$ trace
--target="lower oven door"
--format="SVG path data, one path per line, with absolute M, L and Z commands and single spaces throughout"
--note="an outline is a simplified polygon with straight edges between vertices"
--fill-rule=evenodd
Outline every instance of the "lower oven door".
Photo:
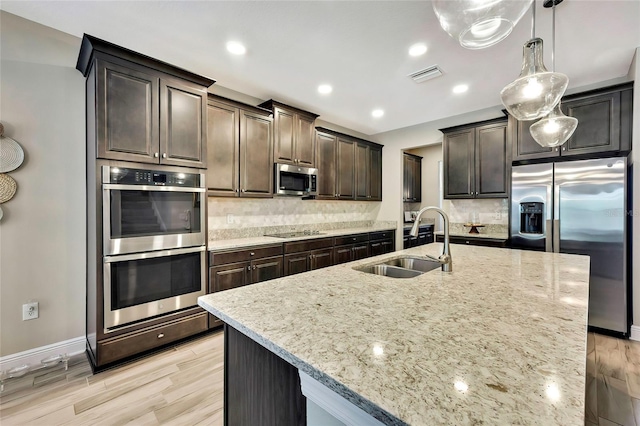
M 196 305 L 198 297 L 205 294 L 206 276 L 206 246 L 190 248 L 158 251 L 115 256 L 105 256 L 104 261 L 104 327 L 107 332 L 113 328 Z

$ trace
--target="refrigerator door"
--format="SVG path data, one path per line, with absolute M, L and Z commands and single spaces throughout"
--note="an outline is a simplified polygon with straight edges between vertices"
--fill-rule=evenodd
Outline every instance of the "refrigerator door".
M 560 163 L 555 164 L 555 218 L 558 225 L 554 229 L 559 241 L 559 251 L 565 253 L 584 254 L 591 256 L 590 269 L 589 325 L 626 334 L 630 331 L 627 322 L 626 253 L 626 210 L 625 183 L 627 166 L 625 158 L 612 158 Z
M 511 225 L 510 234 L 512 247 L 551 251 L 551 235 L 553 170 L 553 164 L 531 164 L 512 167 Z

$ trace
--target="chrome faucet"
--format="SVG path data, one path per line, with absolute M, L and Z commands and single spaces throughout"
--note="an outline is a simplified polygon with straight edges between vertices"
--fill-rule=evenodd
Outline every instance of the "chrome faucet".
M 427 255 L 425 256 L 442 264 L 442 272 L 452 272 L 452 260 L 450 252 L 449 229 L 449 219 L 447 214 L 440 208 L 432 206 L 424 207 L 417 213 L 414 224 L 409 234 L 414 237 L 418 235 L 418 231 L 421 215 L 425 212 L 431 210 L 438 212 L 443 217 L 444 223 L 444 245 L 442 254 L 437 258 Z

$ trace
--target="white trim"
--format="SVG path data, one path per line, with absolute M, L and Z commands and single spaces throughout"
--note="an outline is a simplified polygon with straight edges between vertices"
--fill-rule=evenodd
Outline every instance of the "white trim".
M 640 326 L 632 325 L 631 328 L 630 338 L 631 340 L 640 341 Z
M 384 426 L 382 423 L 355 405 L 322 384 L 305 373 L 299 370 L 299 374 L 301 382 L 301 388 L 302 392 L 307 398 L 337 419 L 349 426 Z
M 76 355 L 85 351 L 86 347 L 86 339 L 84 335 L 76 338 L 71 339 L 13 354 L 2 357 L 0 357 L 0 371 L 5 371 L 23 365 L 27 364 L 33 367 L 41 366 L 41 360 L 47 357 L 66 354 L 70 356 Z

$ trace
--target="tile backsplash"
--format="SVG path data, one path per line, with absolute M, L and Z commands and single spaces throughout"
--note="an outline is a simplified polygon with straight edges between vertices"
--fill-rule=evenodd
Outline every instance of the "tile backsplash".
M 443 200 L 443 209 L 449 216 L 451 222 L 463 224 L 473 222 L 486 225 L 501 225 L 508 226 L 509 218 L 509 203 L 508 199 L 463 199 L 459 200 Z
M 270 199 L 250 199 L 220 198 L 208 197 L 208 225 L 210 237 L 214 235 L 232 235 L 234 230 L 245 230 L 244 234 L 253 234 L 246 228 L 255 228 L 257 234 L 263 228 L 276 229 L 331 229 L 335 227 L 342 228 L 344 223 L 352 223 L 356 226 L 367 226 L 375 221 L 380 207 L 380 203 L 324 200 L 304 200 L 292 197 L 278 197 Z

